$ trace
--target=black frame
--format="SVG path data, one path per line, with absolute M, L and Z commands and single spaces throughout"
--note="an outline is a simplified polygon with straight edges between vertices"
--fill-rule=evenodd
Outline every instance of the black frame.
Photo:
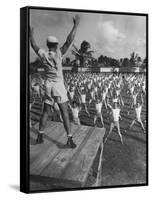
M 137 13 L 125 12 L 109 11 L 93 10 L 89 10 L 65 8 L 45 7 L 28 6 L 26 7 L 20 8 L 20 191 L 25 193 L 29 193 L 52 192 L 81 190 L 108 188 L 114 188 L 140 186 L 148 186 L 149 179 L 148 178 L 149 171 L 148 164 L 149 166 L 148 157 L 149 140 L 148 133 L 148 122 L 149 116 L 148 103 L 148 68 L 149 64 L 148 51 L 148 37 L 149 15 L 146 13 Z M 147 166 L 146 173 L 146 184 L 141 184 L 135 185 L 137 184 L 124 185 L 110 186 L 92 187 L 65 189 L 58 189 L 46 190 L 30 191 L 29 184 L 29 175 L 30 177 L 29 168 L 29 141 L 29 86 L 29 67 L 28 69 L 29 63 L 29 9 L 49 10 L 62 11 L 81 12 L 85 13 L 116 14 L 123 15 L 146 16 L 146 54 L 147 58 L 146 81 L 146 86 L 147 97 L 146 101 L 147 105 L 146 122 L 147 129 L 146 138 L 146 159 L 147 163 L 146 168 Z

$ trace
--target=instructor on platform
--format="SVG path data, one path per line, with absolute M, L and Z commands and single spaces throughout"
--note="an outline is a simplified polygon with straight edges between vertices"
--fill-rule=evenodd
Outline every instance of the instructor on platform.
M 57 102 L 59 106 L 62 115 L 64 127 L 67 133 L 67 146 L 70 148 L 74 148 L 77 146 L 76 145 L 73 141 L 71 133 L 71 126 L 69 118 L 68 107 L 68 103 L 67 92 L 64 85 L 64 81 L 62 69 L 62 57 L 67 51 L 69 47 L 73 41 L 76 34 L 77 28 L 79 24 L 80 19 L 78 15 L 76 15 L 73 19 L 73 27 L 64 44 L 60 49 L 59 44 L 59 42 L 57 38 L 53 36 L 48 36 L 46 43 L 47 43 L 48 51 L 45 50 L 38 47 L 34 39 L 34 28 L 30 28 L 30 39 L 31 45 L 36 54 L 39 56 L 45 68 L 45 89 L 46 97 L 44 102 L 43 111 L 40 120 L 39 127 L 39 131 L 37 139 L 37 143 L 43 143 L 43 138 L 44 130 L 47 120 L 51 105 L 52 107 L 55 101 L 56 102 Z

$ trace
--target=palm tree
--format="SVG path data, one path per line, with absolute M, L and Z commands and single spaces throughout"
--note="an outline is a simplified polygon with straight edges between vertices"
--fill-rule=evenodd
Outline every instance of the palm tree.
M 91 47 L 90 43 L 84 40 L 81 44 L 80 47 L 80 49 L 78 49 L 73 43 L 73 47 L 72 52 L 75 56 L 75 59 L 78 60 L 79 60 L 80 64 L 81 67 L 85 67 L 87 66 L 89 61 L 92 61 L 93 58 L 92 55 L 94 51 L 88 49 L 92 48 Z
M 145 57 L 142 62 L 142 67 L 145 68 L 147 67 L 147 58 Z
M 137 63 L 138 67 L 140 67 L 142 63 L 142 60 L 140 56 L 138 56 L 137 59 Z
M 132 67 L 135 67 L 137 63 L 138 54 L 135 54 L 135 52 L 132 52 L 130 55 L 130 63 Z
M 129 57 L 128 59 L 127 57 L 123 59 L 122 66 L 125 67 L 130 67 L 130 62 Z

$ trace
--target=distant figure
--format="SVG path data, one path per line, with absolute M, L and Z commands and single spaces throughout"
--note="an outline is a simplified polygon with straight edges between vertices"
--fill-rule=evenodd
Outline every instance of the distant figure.
M 108 92 L 108 88 L 105 88 L 104 86 L 104 88 L 101 95 L 102 97 L 103 102 L 107 111 L 107 108 L 108 110 L 107 105 L 106 99 Z
M 81 106 L 76 103 L 78 102 L 74 101 L 73 100 L 72 107 L 70 103 L 69 106 L 71 110 L 73 118 L 74 125 L 75 124 L 80 125 L 79 113 L 81 110 Z
M 87 107 L 86 96 L 86 92 L 84 88 L 83 87 L 82 91 L 78 90 L 78 92 L 80 96 L 79 100 L 81 104 L 81 105 L 84 109 L 88 116 L 90 117 L 90 115 Z
M 102 111 L 103 101 L 104 100 L 101 100 L 98 98 L 97 97 L 95 105 L 96 113 L 94 117 L 94 123 L 95 127 L 98 119 L 99 118 L 103 127 L 104 127 L 104 124 L 101 109 Z
M 109 132 L 107 136 L 104 141 L 104 143 L 106 142 L 114 127 L 118 128 L 117 129 L 118 134 L 120 138 L 122 144 L 123 144 L 123 140 L 120 130 L 120 126 L 119 122 L 121 107 L 116 101 L 113 105 L 113 107 L 108 103 L 107 107 L 108 106 L 110 108 L 111 112 L 111 119 Z
M 133 119 L 133 120 L 129 127 L 130 128 L 136 123 L 134 122 L 138 122 L 141 126 L 141 127 L 143 130 L 145 134 L 145 129 L 141 119 L 141 113 L 143 105 L 143 98 L 141 94 L 141 105 L 138 101 L 134 107 L 135 115 L 135 119 Z

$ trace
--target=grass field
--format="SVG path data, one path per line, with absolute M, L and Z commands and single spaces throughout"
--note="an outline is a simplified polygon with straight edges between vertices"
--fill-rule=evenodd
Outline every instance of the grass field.
M 130 97 L 126 95 L 126 89 L 125 86 L 122 92 L 122 97 L 125 104 L 121 111 L 122 120 L 120 120 L 120 124 L 121 132 L 123 136 L 124 144 L 121 144 L 120 140 L 116 131 L 116 129 L 114 129 L 104 146 L 103 154 L 102 173 L 102 186 L 126 185 L 133 184 L 146 184 L 147 155 L 147 151 L 146 144 L 147 144 L 146 137 L 148 133 L 144 134 L 140 126 L 136 124 L 130 129 L 125 132 L 124 131 L 128 126 L 131 122 L 134 117 L 134 113 L 132 111 L 128 116 L 127 114 L 129 107 Z M 89 105 L 88 110 L 91 115 L 89 118 L 83 109 L 80 114 L 80 120 L 83 125 L 94 126 L 93 121 L 93 116 L 95 112 L 95 108 L 93 103 Z M 31 118 L 33 125 L 39 121 L 40 115 L 42 111 L 42 103 L 39 98 L 37 98 L 32 108 L 31 113 Z M 104 106 L 102 110 L 106 132 L 109 130 L 109 124 L 108 115 Z M 144 105 L 142 111 L 142 120 L 146 129 L 147 129 L 146 124 L 147 124 L 146 117 L 146 99 L 144 99 Z M 94 182 L 94 177 L 93 173 L 90 177 L 88 185 Z M 53 120 L 58 121 L 57 115 L 53 115 Z M 101 126 L 100 120 L 97 124 L 98 127 L 102 127 Z M 50 113 L 49 120 L 52 120 L 52 116 Z M 96 160 L 94 164 L 96 166 Z

